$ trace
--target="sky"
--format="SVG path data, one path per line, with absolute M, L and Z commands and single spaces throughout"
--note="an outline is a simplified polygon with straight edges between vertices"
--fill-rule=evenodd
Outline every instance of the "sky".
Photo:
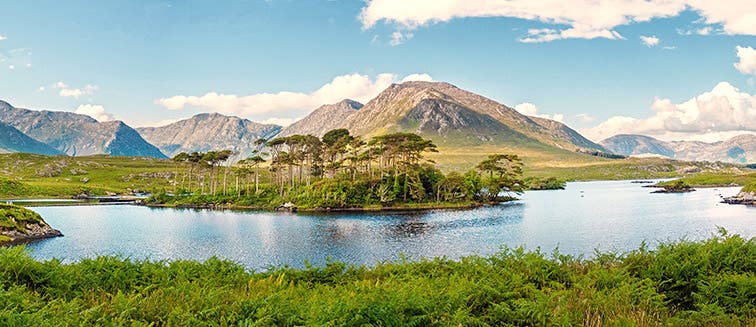
M 101 121 L 119 119 L 133 126 L 159 126 L 203 112 L 217 112 L 267 123 L 289 124 L 323 104 L 334 103 L 347 97 L 365 103 L 391 84 L 411 80 L 443 81 L 496 100 L 526 114 L 560 120 L 596 141 L 620 133 L 639 133 L 667 140 L 722 140 L 741 133 L 756 133 L 756 1 L 732 0 L 506 0 L 375 0 L 123 1 L 29 1 L 0 2 L 0 99 L 22 108 L 72 111 L 87 114 Z

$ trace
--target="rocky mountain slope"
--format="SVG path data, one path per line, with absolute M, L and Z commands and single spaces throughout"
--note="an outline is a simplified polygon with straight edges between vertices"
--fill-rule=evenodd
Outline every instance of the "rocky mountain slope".
M 604 150 L 601 146 L 586 139 L 577 132 L 558 122 L 523 115 L 511 108 L 487 98 L 458 88 L 448 83 L 432 82 L 407 82 L 400 84 L 394 84 L 366 104 L 363 108 L 346 118 L 342 126 L 359 135 L 373 135 L 395 131 L 404 131 L 417 132 L 442 144 L 461 145 L 531 144 L 538 143 L 572 151 L 577 149 Z
M 628 156 L 635 155 L 648 155 L 646 154 L 658 155 L 671 158 L 675 158 L 675 151 L 669 143 L 650 137 L 641 135 L 625 134 L 619 134 L 598 142 L 607 149 L 615 153 Z
M 743 164 L 756 162 L 756 135 L 746 134 L 737 136 L 725 141 L 710 143 L 695 141 L 680 141 L 664 142 L 648 136 L 625 134 L 614 136 L 600 142 L 604 147 L 613 152 L 625 155 L 636 155 L 653 154 L 681 160 L 694 161 L 718 161 Z
M 100 122 L 88 116 L 62 111 L 40 111 L 16 108 L 6 102 L 0 101 L 0 121 L 12 126 L 32 138 L 48 145 L 68 155 L 77 156 L 100 154 L 107 154 L 125 156 L 146 156 L 160 158 L 166 157 L 157 148 L 146 141 L 133 129 L 120 121 Z
M 164 126 L 158 127 L 145 127 L 136 129 L 147 141 L 157 146 L 166 154 L 171 157 L 181 152 L 220 150 L 233 150 L 235 154 L 232 159 L 236 160 L 250 156 L 253 150 L 260 148 L 254 143 L 260 138 L 270 139 L 281 132 L 281 127 L 276 125 L 264 125 L 246 119 L 214 113 L 212 114 L 199 114 L 187 119 Z
M 63 153 L 41 142 L 35 140 L 9 125 L 4 123 L 0 123 L 0 153 L 5 153 L 18 152 L 39 154 L 46 155 L 58 155 Z
M 312 112 L 304 118 L 299 120 L 293 124 L 284 128 L 281 132 L 279 136 L 285 136 L 297 134 L 304 135 L 312 135 L 320 137 L 329 131 L 340 127 L 346 118 L 353 114 L 363 107 L 363 104 L 349 99 L 346 99 L 334 104 L 323 105 Z

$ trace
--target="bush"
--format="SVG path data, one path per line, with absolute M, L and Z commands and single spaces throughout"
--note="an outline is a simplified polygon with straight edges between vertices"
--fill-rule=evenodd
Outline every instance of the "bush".
M 522 249 L 506 249 L 490 257 L 468 257 L 455 261 L 440 258 L 415 262 L 397 262 L 381 263 L 372 268 L 349 266 L 333 261 L 324 266 L 301 269 L 277 268 L 262 272 L 248 272 L 237 264 L 213 258 L 202 263 L 190 261 L 163 262 L 139 261 L 116 257 L 103 257 L 67 264 L 57 261 L 37 262 L 21 247 L 0 249 L 0 325 L 283 325 L 418 325 L 444 326 L 646 325 L 753 325 L 756 321 L 756 242 L 736 236 L 723 235 L 699 242 L 683 241 L 663 244 L 653 252 L 643 247 L 624 255 L 608 253 L 586 260 L 554 253 L 550 257 L 539 251 L 529 252 Z

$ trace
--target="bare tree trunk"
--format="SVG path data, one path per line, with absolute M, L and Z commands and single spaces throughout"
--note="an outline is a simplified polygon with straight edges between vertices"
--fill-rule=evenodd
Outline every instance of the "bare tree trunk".
M 258 194 L 259 190 L 259 164 L 254 167 L 256 167 L 255 178 L 255 194 Z
M 223 192 L 224 196 L 227 195 L 227 178 L 228 168 L 227 166 L 224 170 L 223 183 Z

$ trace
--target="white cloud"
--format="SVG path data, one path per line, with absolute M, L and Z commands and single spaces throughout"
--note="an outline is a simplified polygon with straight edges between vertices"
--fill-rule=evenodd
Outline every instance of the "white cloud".
M 69 88 L 65 83 L 61 82 L 56 82 L 58 83 L 53 84 L 53 88 L 57 88 L 61 90 L 59 90 L 59 95 L 63 97 L 72 97 L 76 99 L 84 95 L 91 95 L 100 88 L 96 85 L 92 85 L 88 84 L 81 88 Z
M 575 115 L 575 118 L 577 118 L 584 122 L 591 122 L 595 120 L 595 117 L 585 113 L 583 113 Z
M 388 43 L 392 46 L 402 45 L 405 41 L 411 39 L 414 35 L 413 33 L 409 32 L 404 32 L 396 31 L 391 34 L 391 39 Z
M 7 37 L 3 35 L 0 35 L 0 41 L 8 40 L 7 39 Z
M 640 36 L 641 42 L 648 47 L 652 47 L 656 46 L 660 44 L 660 39 L 655 36 Z
M 536 105 L 528 102 L 515 105 L 514 109 L 524 115 L 537 117 L 549 119 L 554 120 L 560 122 L 564 122 L 564 114 L 555 114 L 551 115 L 547 114 L 539 114 L 538 112 L 539 110 Z
M 14 70 L 15 69 L 15 65 L 12 65 L 12 64 L 8 66 L 9 71 L 10 70 Z
M 180 120 L 178 119 L 162 119 L 164 120 L 153 121 L 149 121 L 141 123 L 137 126 L 142 127 L 160 127 L 164 126 L 169 125 L 178 121 Z
M 75 113 L 80 114 L 87 115 L 101 122 L 114 120 L 114 117 L 110 114 L 106 113 L 104 107 L 101 105 L 96 105 L 87 104 L 81 105 L 75 110 Z
M 550 0 L 543 1 L 523 0 L 500 0 L 476 1 L 454 0 L 368 0 L 359 17 L 364 29 L 369 29 L 380 21 L 392 24 L 405 31 L 440 22 L 447 22 L 453 19 L 472 17 L 507 17 L 535 21 L 554 26 L 566 25 L 566 28 L 558 29 L 547 28 L 530 30 L 520 41 L 528 43 L 545 42 L 562 39 L 575 38 L 591 39 L 595 38 L 622 39 L 621 35 L 614 30 L 616 27 L 641 22 L 646 22 L 656 18 L 674 17 L 687 10 L 694 11 L 701 17 L 700 23 L 721 26 L 722 33 L 734 35 L 756 35 L 756 1 L 748 0 L 733 0 L 729 1 L 709 0 Z M 704 26 L 698 30 L 700 34 L 712 32 L 711 26 Z
M 745 47 L 737 46 L 736 48 L 737 54 L 739 61 L 733 65 L 734 67 L 743 74 L 756 75 L 756 49 L 750 47 Z
M 290 116 L 287 118 L 301 117 L 323 104 L 335 103 L 347 98 L 364 103 L 370 100 L 393 83 L 410 80 L 433 80 L 428 74 L 412 74 L 400 79 L 396 74 L 382 73 L 371 79 L 369 75 L 353 74 L 336 76 L 333 80 L 310 93 L 290 91 L 284 91 L 276 93 L 261 93 L 243 96 L 231 94 L 220 94 L 213 91 L 200 96 L 188 96 L 180 95 L 158 99 L 154 102 L 170 110 L 178 110 L 188 107 L 197 107 L 225 114 L 237 115 L 255 119 L 265 119 L 275 117 Z
M 617 134 L 628 133 L 650 135 L 664 140 L 687 139 L 703 139 L 712 140 L 734 134 L 750 132 L 756 132 L 756 95 L 746 93 L 726 82 L 720 82 L 711 90 L 677 105 L 668 99 L 656 99 L 652 105 L 652 110 L 656 113 L 652 116 L 644 119 L 622 116 L 612 117 L 595 127 L 581 130 L 584 135 L 593 140 L 598 141 Z
M 285 118 L 274 117 L 263 120 L 259 123 L 266 124 L 272 124 L 282 126 L 288 126 L 292 124 L 298 120 L 299 119 L 291 118 Z
M 400 83 L 402 83 L 410 81 L 423 81 L 430 82 L 434 81 L 432 77 L 428 74 L 412 74 L 408 75 L 401 80 Z

